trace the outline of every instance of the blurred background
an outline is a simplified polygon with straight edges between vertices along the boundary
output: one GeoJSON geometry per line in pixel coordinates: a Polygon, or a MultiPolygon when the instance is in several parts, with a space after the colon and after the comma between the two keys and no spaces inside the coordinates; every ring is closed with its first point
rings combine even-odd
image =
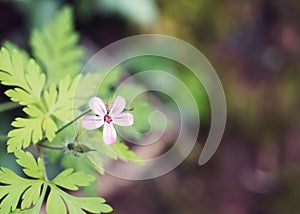
{"type": "MultiPolygon", "coordinates": [[[[75,27],[81,36],[81,44],[86,48],[87,56],[113,42],[131,35],[150,33],[171,35],[192,44],[207,57],[217,72],[225,90],[228,112],[226,129],[220,146],[211,160],[203,166],[196,164],[209,130],[209,105],[202,87],[198,82],[194,83],[192,75],[182,75],[182,81],[188,82],[201,110],[201,125],[199,140],[193,151],[181,165],[166,175],[155,179],[143,181],[126,181],[107,175],[100,177],[98,188],[98,194],[106,198],[114,209],[113,213],[128,214],[257,214],[293,214],[300,213],[300,116],[299,112],[300,106],[300,2],[292,0],[247,0],[243,1],[233,0],[222,1],[212,0],[176,0],[172,1],[154,0],[88,0],[84,1],[68,0],[25,0],[21,1],[0,1],[0,42],[8,40],[28,50],[29,31],[34,27],[39,27],[50,20],[63,5],[70,4],[74,8],[75,27]]],[[[9,124],[20,111],[6,111],[1,113],[1,134],[5,135],[10,128],[9,124]]],[[[13,156],[5,156],[5,143],[1,143],[1,153],[0,160],[1,166],[14,167],[13,156]]],[[[134,64],[132,70],[148,68],[150,62],[140,61],[134,64]]],[[[166,62],[154,59],[151,66],[155,67],[166,66],[166,62]]],[[[9,101],[2,92],[0,93],[1,103],[9,101]]]]}

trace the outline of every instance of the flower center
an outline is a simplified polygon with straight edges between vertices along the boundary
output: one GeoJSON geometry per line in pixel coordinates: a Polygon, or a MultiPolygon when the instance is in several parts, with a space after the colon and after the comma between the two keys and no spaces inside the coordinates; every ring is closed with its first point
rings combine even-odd
{"type": "Polygon", "coordinates": [[[113,121],[111,117],[107,114],[104,116],[104,121],[108,123],[111,123],[113,121]]]}

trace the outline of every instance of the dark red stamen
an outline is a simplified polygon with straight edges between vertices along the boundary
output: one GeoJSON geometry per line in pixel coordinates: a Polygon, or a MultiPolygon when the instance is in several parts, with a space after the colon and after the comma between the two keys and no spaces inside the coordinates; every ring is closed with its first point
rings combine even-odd
{"type": "Polygon", "coordinates": [[[108,123],[111,123],[112,121],[112,119],[108,114],[104,116],[104,121],[108,123]]]}

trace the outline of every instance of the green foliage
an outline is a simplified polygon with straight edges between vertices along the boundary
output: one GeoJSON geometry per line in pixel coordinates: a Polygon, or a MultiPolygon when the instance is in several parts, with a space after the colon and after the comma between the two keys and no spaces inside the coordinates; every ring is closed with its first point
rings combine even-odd
{"type": "Polygon", "coordinates": [[[16,118],[12,125],[17,128],[7,133],[10,138],[7,143],[8,147],[8,152],[12,152],[22,148],[25,148],[29,146],[31,142],[36,143],[43,139],[43,130],[47,138],[50,142],[54,137],[57,130],[57,126],[51,117],[48,113],[43,111],[34,105],[30,105],[22,110],[30,117],[26,118],[16,118]]]}
{"type": "Polygon", "coordinates": [[[43,161],[39,158],[36,161],[30,152],[17,151],[15,154],[19,165],[23,167],[23,172],[30,178],[23,178],[6,168],[1,168],[0,173],[0,199],[1,200],[0,209],[1,213],[5,214],[10,212],[17,213],[39,213],[41,208],[42,202],[44,199],[46,190],[50,187],[50,192],[47,200],[46,209],[49,214],[57,212],[62,213],[74,213],[85,213],[83,210],[95,213],[104,213],[111,212],[112,208],[106,204],[104,199],[98,197],[78,198],[65,193],[60,187],[70,190],[78,190],[78,187],[87,186],[95,179],[94,176],[86,175],[82,172],[73,172],[73,169],[69,169],[65,170],[55,177],[52,181],[48,181],[45,174],[43,161]],[[20,203],[20,207],[18,207],[19,201],[20,203]]]}
{"type": "Polygon", "coordinates": [[[137,156],[136,155],[133,151],[129,150],[128,146],[123,143],[122,143],[119,141],[116,142],[116,143],[109,146],[111,150],[112,150],[114,155],[113,157],[114,159],[118,159],[124,161],[130,161],[135,163],[139,165],[145,165],[145,163],[137,156]]]}
{"type": "Polygon", "coordinates": [[[12,152],[18,149],[28,147],[32,141],[32,143],[37,143],[45,137],[50,141],[54,139],[58,124],[55,119],[62,121],[70,120],[72,117],[72,100],[80,75],[72,79],[68,76],[61,80],[58,85],[52,84],[48,90],[45,89],[45,75],[41,72],[40,68],[33,59],[29,59],[28,55],[23,51],[19,49],[10,49],[2,48],[0,52],[0,80],[4,85],[15,86],[16,88],[7,90],[5,94],[10,97],[12,101],[20,103],[22,105],[28,105],[23,110],[29,116],[26,118],[17,118],[11,125],[18,128],[9,132],[8,151],[12,152]]]}
{"type": "Polygon", "coordinates": [[[14,49],[9,50],[5,48],[1,48],[0,55],[0,80],[3,85],[13,86],[17,87],[15,89],[11,89],[6,91],[6,95],[10,97],[12,101],[20,103],[22,105],[26,105],[34,103],[40,101],[40,97],[45,83],[45,74],[41,73],[40,67],[33,59],[29,59],[28,55],[23,51],[18,50],[14,49]]]}
{"type": "Polygon", "coordinates": [[[66,121],[71,120],[72,116],[72,99],[74,92],[80,76],[72,80],[69,76],[60,81],[59,85],[52,85],[48,90],[44,91],[42,98],[44,102],[40,101],[29,105],[22,110],[28,115],[28,118],[18,118],[11,124],[18,129],[10,131],[8,135],[10,138],[8,142],[8,151],[12,152],[18,149],[25,148],[29,146],[30,142],[35,143],[39,142],[45,137],[51,142],[54,138],[59,124],[56,119],[62,121],[66,121]]]}
{"type": "Polygon", "coordinates": [[[63,187],[70,190],[78,190],[78,186],[82,186],[80,187],[86,186],[95,179],[94,177],[89,175],[85,175],[85,173],[81,172],[77,172],[73,173],[73,169],[68,169],[66,170],[65,170],[58,175],[57,175],[55,179],[53,179],[53,183],[54,183],[59,186],[63,187]],[[84,177],[86,179],[81,179],[84,177]]]}
{"type": "Polygon", "coordinates": [[[51,85],[48,91],[46,91],[44,95],[45,97],[45,102],[47,106],[48,112],[48,114],[51,114],[61,121],[67,121],[72,119],[72,106],[74,94],[77,85],[80,78],[80,74],[74,78],[72,80],[70,76],[66,76],[65,78],[60,81],[58,85],[54,84],[51,85]]]}
{"type": "Polygon", "coordinates": [[[77,170],[85,171],[87,173],[93,173],[94,170],[103,175],[105,171],[104,168],[103,163],[107,161],[107,158],[115,160],[119,160],[131,162],[140,165],[146,165],[134,152],[129,149],[127,145],[121,142],[120,139],[117,139],[117,142],[111,145],[107,145],[103,142],[102,138],[102,134],[99,130],[93,131],[88,131],[79,129],[80,134],[78,140],[80,142],[80,146],[85,148],[89,148],[89,151],[76,155],[79,153],[75,153],[72,150],[68,149],[69,152],[65,153],[62,159],[62,163],[64,167],[71,167],[77,170]]]}
{"type": "Polygon", "coordinates": [[[39,198],[39,192],[42,187],[43,183],[41,180],[32,180],[23,178],[19,176],[10,170],[6,168],[2,168],[0,172],[0,180],[2,184],[7,184],[4,186],[0,186],[0,197],[2,200],[0,206],[0,211],[4,214],[16,210],[19,201],[22,200],[21,209],[27,209],[31,204],[35,205],[39,198]]]}
{"type": "MultiPolygon", "coordinates": [[[[74,32],[72,11],[69,7],[65,7],[58,14],[53,21],[39,29],[35,29],[32,33],[30,42],[35,59],[31,58],[27,52],[8,42],[4,44],[0,51],[0,82],[9,88],[5,93],[13,102],[23,107],[24,117],[18,117],[10,124],[15,128],[8,132],[7,151],[14,153],[17,163],[27,177],[22,177],[8,168],[0,168],[0,213],[10,213],[39,214],[45,200],[47,213],[104,213],[111,212],[112,208],[106,204],[103,198],[96,197],[78,198],[68,194],[65,190],[72,191],[91,186],[91,182],[95,181],[95,177],[85,173],[95,172],[95,168],[99,173],[104,174],[103,160],[105,156],[115,160],[130,161],[143,166],[143,161],[139,158],[124,144],[119,141],[110,146],[104,144],[98,130],[92,138],[86,138],[79,136],[84,132],[75,133],[76,122],[83,114],[80,109],[86,108],[88,99],[93,96],[100,80],[104,80],[96,73],[91,73],[84,75],[77,74],[82,66],[81,59],[83,55],[82,49],[78,44],[78,34],[74,32]],[[51,154],[50,158],[54,161],[60,159],[65,169],[51,180],[47,176],[44,163],[42,157],[46,154],[50,154],[41,150],[43,146],[47,148],[54,148],[55,144],[59,144],[57,148],[66,150],[62,159],[58,158],[61,153],[51,154]],[[39,158],[35,159],[31,153],[21,150],[31,145],[38,145],[39,158]],[[71,144],[63,143],[68,139],[74,138],[74,134],[78,135],[79,142],[76,137],[71,144]],[[74,154],[72,158],[69,154],[74,154]]],[[[105,100],[112,98],[113,86],[117,85],[122,69],[117,69],[106,78],[101,86],[101,92],[105,100]]]]}
{"type": "Polygon", "coordinates": [[[29,57],[27,53],[10,43],[4,43],[6,48],[2,48],[0,54],[0,80],[2,84],[15,87],[14,89],[10,89],[5,92],[13,101],[26,106],[23,110],[27,114],[27,118],[17,118],[12,124],[16,129],[9,132],[8,151],[12,152],[18,149],[29,147],[30,143],[36,143],[44,139],[51,141],[53,140],[60,124],[59,121],[65,122],[72,119],[72,103],[75,89],[81,76],[73,77],[78,72],[81,66],[80,59],[83,53],[82,48],[77,45],[78,35],[73,31],[72,16],[72,12],[69,7],[65,7],[57,16],[54,21],[45,26],[40,30],[36,30],[32,33],[31,42],[33,53],[39,64],[29,57]],[[40,64],[47,75],[47,84],[49,88],[46,85],[46,75],[41,71],[40,64]]]}
{"type": "Polygon", "coordinates": [[[118,140],[113,144],[108,146],[109,145],[104,144],[103,140],[102,139],[101,133],[97,131],[90,135],[86,136],[80,140],[83,142],[89,147],[93,148],[96,151],[92,151],[85,154],[88,159],[94,167],[94,168],[98,170],[99,173],[103,174],[104,172],[103,164],[104,160],[103,160],[105,157],[111,159],[116,160],[129,161],[139,165],[143,165],[145,164],[133,151],[129,150],[128,146],[120,141],[120,139],[116,139],[118,140]]]}
{"type": "Polygon", "coordinates": [[[41,190],[45,188],[44,184],[45,176],[44,171],[44,167],[40,158],[36,162],[33,156],[29,152],[17,151],[15,154],[17,159],[17,163],[22,166],[25,174],[34,179],[29,179],[21,177],[16,174],[12,171],[6,168],[1,168],[0,173],[0,183],[2,184],[0,187],[0,199],[2,199],[0,206],[1,213],[8,213],[11,211],[15,211],[17,207],[19,201],[21,201],[21,209],[26,209],[37,203],[40,197],[41,190]]]}
{"type": "Polygon", "coordinates": [[[66,210],[68,209],[68,213],[71,214],[82,214],[87,213],[84,211],[87,211],[91,213],[108,213],[112,211],[112,209],[109,205],[105,204],[105,199],[97,197],[89,197],[85,198],[79,197],[75,197],[66,193],[54,185],[51,185],[51,191],[49,195],[46,207],[46,210],[48,214],[60,212],[58,213],[67,214],[66,210]]]}
{"type": "Polygon", "coordinates": [[[78,34],[74,32],[72,10],[68,7],[64,7],[58,14],[53,21],[46,25],[41,29],[34,30],[31,36],[30,43],[33,49],[33,54],[37,60],[44,69],[47,75],[47,81],[48,85],[55,83],[62,79],[67,74],[73,76],[78,73],[82,66],[81,59],[83,56],[83,49],[77,45],[79,38],[78,34]]]}
{"type": "Polygon", "coordinates": [[[41,159],[39,158],[38,157],[37,162],[34,158],[31,153],[27,152],[24,152],[20,150],[14,153],[17,159],[17,163],[23,168],[23,172],[28,176],[33,178],[44,179],[44,166],[41,159]]]}

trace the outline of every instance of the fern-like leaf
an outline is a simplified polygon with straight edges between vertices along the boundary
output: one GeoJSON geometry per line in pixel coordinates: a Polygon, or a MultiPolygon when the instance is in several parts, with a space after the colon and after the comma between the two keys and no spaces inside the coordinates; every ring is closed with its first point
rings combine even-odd
{"type": "Polygon", "coordinates": [[[0,173],[0,202],[0,213],[6,214],[12,212],[16,211],[19,201],[21,201],[21,209],[25,209],[30,207],[38,202],[41,195],[42,190],[45,191],[43,186],[44,182],[44,174],[43,165],[40,158],[37,163],[31,153],[21,151],[17,151],[15,155],[16,155],[18,164],[24,167],[23,170],[28,176],[35,179],[31,179],[23,178],[13,172],[9,169],[5,168],[1,168],[0,173]]]}
{"type": "Polygon", "coordinates": [[[113,152],[115,155],[114,159],[119,159],[126,162],[127,161],[129,161],[139,165],[145,165],[145,162],[138,157],[134,152],[130,150],[126,144],[122,143],[119,141],[117,141],[117,142],[109,146],[109,147],[113,152]]]}
{"type": "Polygon", "coordinates": [[[12,125],[16,128],[8,133],[8,135],[10,138],[7,143],[8,145],[8,152],[12,152],[18,149],[25,148],[29,146],[31,142],[35,144],[46,137],[51,142],[54,138],[58,129],[58,124],[56,119],[65,122],[72,119],[73,114],[72,108],[74,93],[76,87],[80,78],[80,74],[78,76],[72,79],[68,76],[61,80],[58,85],[53,84],[49,89],[43,93],[45,95],[41,98],[45,101],[43,102],[35,103],[24,108],[23,111],[29,116],[26,118],[16,118],[12,125]]]}
{"type": "Polygon", "coordinates": [[[4,214],[10,213],[12,211],[16,210],[19,201],[22,200],[21,207],[23,209],[28,208],[32,205],[36,204],[40,197],[40,193],[43,183],[41,180],[36,180],[26,179],[19,176],[10,170],[6,168],[2,168],[0,171],[0,182],[7,185],[5,186],[0,186],[0,199],[2,200],[0,204],[0,212],[4,214]]]}
{"type": "Polygon", "coordinates": [[[68,75],[63,79],[59,82],[59,85],[52,84],[49,89],[49,90],[45,92],[45,100],[48,107],[48,109],[49,113],[53,115],[58,119],[62,121],[66,121],[72,119],[73,114],[72,116],[73,111],[72,107],[75,90],[76,87],[80,78],[80,75],[76,76],[75,78],[71,79],[72,78],[68,75]]]}
{"type": "Polygon", "coordinates": [[[35,178],[44,179],[44,166],[42,162],[41,158],[38,158],[36,162],[35,158],[32,155],[32,154],[28,152],[24,152],[20,150],[19,150],[14,153],[17,159],[17,163],[23,168],[24,173],[30,177],[35,178]]]}
{"type": "Polygon", "coordinates": [[[40,213],[42,204],[45,199],[46,191],[50,189],[47,201],[46,209],[48,214],[57,213],[67,214],[67,210],[69,214],[76,214],[80,213],[84,214],[88,212],[93,213],[104,213],[111,212],[112,208],[105,203],[105,199],[98,197],[94,197],[80,198],[72,196],[65,192],[60,187],[71,190],[77,190],[79,187],[89,185],[95,178],[82,172],[75,172],[71,169],[67,169],[55,177],[52,181],[48,181],[44,173],[43,163],[40,157],[36,160],[31,153],[22,151],[15,152],[18,164],[23,167],[23,171],[30,177],[26,178],[21,177],[9,169],[5,168],[0,168],[0,213],[3,214],[15,213],[22,214],[36,214],[40,213]]]}
{"type": "Polygon", "coordinates": [[[82,187],[87,186],[93,181],[96,179],[93,176],[87,175],[86,176],[84,172],[73,172],[73,169],[69,169],[65,170],[55,177],[55,178],[52,182],[59,186],[63,187],[70,190],[78,190],[78,187],[82,187]],[[85,179],[81,179],[84,177],[85,177],[85,179]]]}
{"type": "Polygon", "coordinates": [[[20,103],[22,105],[26,105],[40,101],[41,94],[46,80],[45,74],[42,73],[39,66],[33,59],[29,59],[28,55],[23,51],[19,51],[16,49],[11,49],[9,50],[3,47],[0,52],[0,80],[3,85],[13,86],[17,87],[6,91],[6,95],[10,97],[12,101],[20,103]]]}
{"type": "Polygon", "coordinates": [[[69,75],[73,76],[80,70],[81,66],[81,59],[83,55],[83,49],[79,46],[77,44],[79,38],[78,34],[74,31],[72,11],[70,7],[64,7],[59,13],[52,22],[47,25],[43,26],[43,28],[34,30],[31,36],[30,43],[32,47],[34,56],[43,67],[47,75],[47,82],[48,86],[52,84],[57,82],[65,77],[65,75],[69,75]]]}
{"type": "Polygon", "coordinates": [[[104,213],[108,213],[112,211],[112,208],[107,204],[105,204],[105,199],[98,197],[89,197],[85,198],[79,197],[79,198],[68,194],[60,189],[56,186],[55,185],[51,185],[51,191],[48,198],[46,206],[46,209],[47,213],[57,213],[59,210],[59,213],[64,214],[84,214],[88,212],[97,214],[104,213]]]}
{"type": "Polygon", "coordinates": [[[8,152],[13,152],[22,148],[25,148],[29,146],[31,142],[36,143],[43,139],[43,132],[45,132],[46,137],[50,142],[54,139],[57,128],[58,130],[56,123],[50,115],[34,105],[30,105],[24,108],[24,112],[30,117],[26,118],[16,118],[12,125],[17,128],[10,131],[7,135],[11,138],[7,142],[8,147],[7,148],[8,152]]]}

